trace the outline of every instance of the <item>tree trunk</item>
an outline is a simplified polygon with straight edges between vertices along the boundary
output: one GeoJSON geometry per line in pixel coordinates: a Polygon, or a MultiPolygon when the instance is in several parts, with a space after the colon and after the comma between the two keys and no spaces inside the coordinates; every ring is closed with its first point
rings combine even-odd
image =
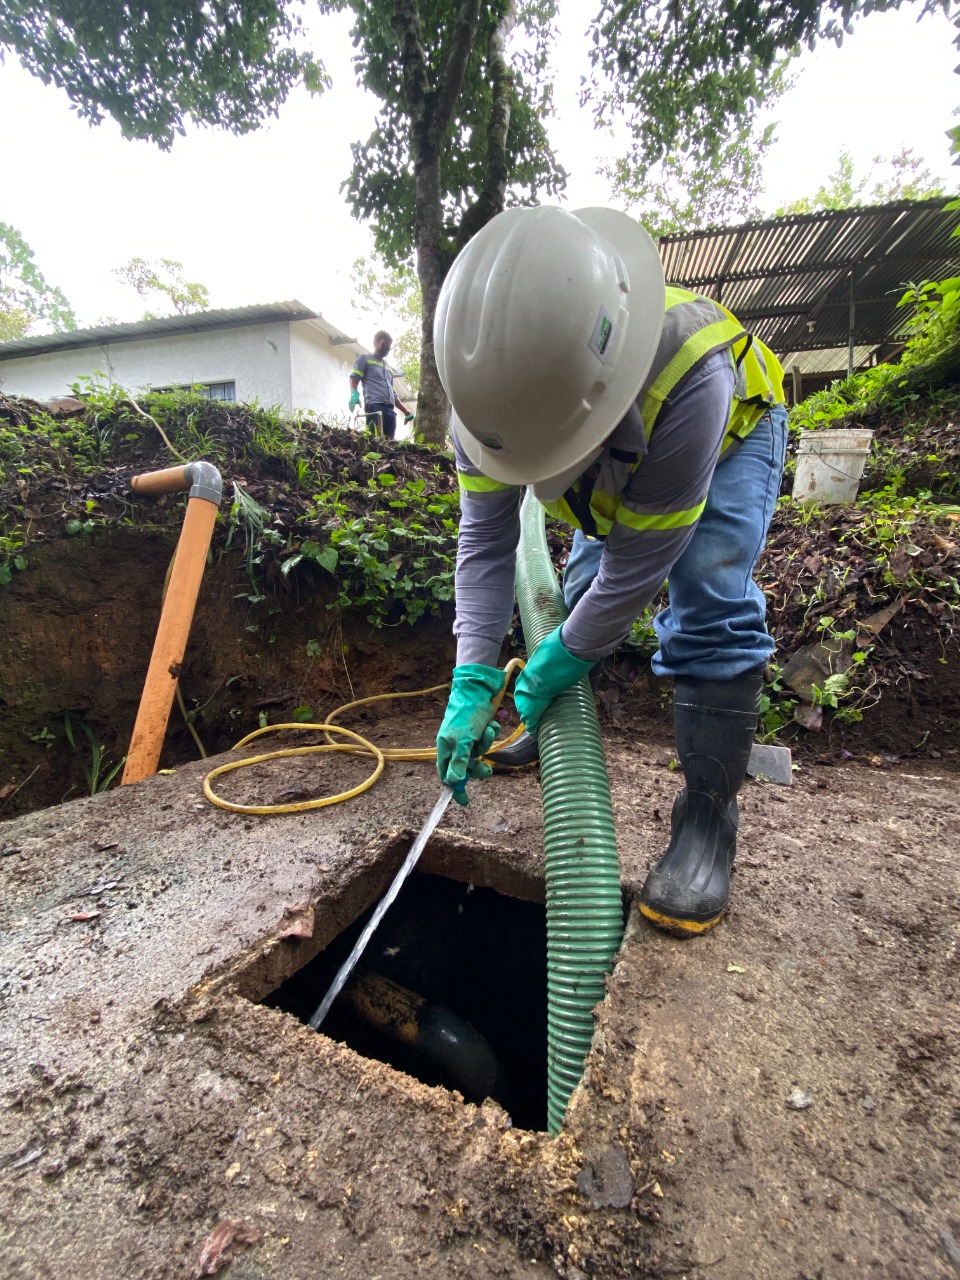
{"type": "Polygon", "coordinates": [[[443,445],[449,424],[449,406],[437,372],[433,339],[433,323],[438,296],[449,264],[444,253],[442,218],[441,153],[462,88],[466,69],[477,34],[480,0],[461,0],[449,39],[449,51],[438,87],[431,93],[417,0],[396,0],[391,24],[400,48],[404,98],[411,122],[410,145],[416,188],[415,239],[418,275],[422,292],[423,320],[421,350],[421,374],[417,413],[417,434],[425,443],[443,445]]]}
{"type": "MultiPolygon", "coordinates": [[[[418,404],[418,432],[425,443],[442,444],[449,426],[450,408],[437,373],[433,337],[433,323],[438,295],[450,265],[444,258],[439,217],[433,227],[434,210],[439,215],[441,204],[441,186],[438,154],[435,171],[429,166],[418,172],[417,200],[418,250],[418,268],[423,300],[423,329],[421,355],[421,386],[418,404]]],[[[504,39],[513,17],[493,29],[488,44],[487,68],[491,89],[491,106],[488,127],[486,170],[484,185],[473,204],[463,216],[456,244],[457,250],[504,208],[508,176],[506,145],[510,120],[514,81],[504,56],[504,39]]]]}
{"type": "Polygon", "coordinates": [[[433,323],[439,294],[446,272],[441,236],[440,158],[436,154],[430,161],[416,166],[417,201],[417,267],[422,296],[421,374],[417,408],[417,435],[426,444],[444,445],[449,424],[449,404],[438,375],[433,336],[433,323]]]}

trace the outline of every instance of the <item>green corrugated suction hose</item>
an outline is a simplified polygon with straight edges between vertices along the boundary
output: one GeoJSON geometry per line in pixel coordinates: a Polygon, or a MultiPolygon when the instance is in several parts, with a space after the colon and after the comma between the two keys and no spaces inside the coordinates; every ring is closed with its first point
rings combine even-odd
{"type": "MultiPolygon", "coordinates": [[[[616,841],[608,779],[593,694],[587,677],[555,700],[541,719],[538,736],[544,817],[547,925],[548,1033],[547,1129],[554,1135],[559,1132],[570,1095],[580,1081],[594,1031],[593,1010],[604,995],[604,981],[622,939],[624,922],[616,841]]],[[[542,506],[528,490],[521,510],[521,537],[516,576],[517,596],[528,654],[568,616],[547,547],[542,506]]]]}

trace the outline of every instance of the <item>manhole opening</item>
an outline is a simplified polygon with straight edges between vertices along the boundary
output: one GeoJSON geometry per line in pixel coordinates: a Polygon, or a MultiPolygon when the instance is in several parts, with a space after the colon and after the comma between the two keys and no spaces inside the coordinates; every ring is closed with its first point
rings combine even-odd
{"type": "MultiPolygon", "coordinates": [[[[544,906],[434,874],[416,873],[409,878],[374,933],[352,977],[326,1017],[321,1031],[366,1057],[381,1061],[426,1083],[459,1090],[469,1101],[480,1102],[488,1095],[502,1104],[518,1127],[540,1131],[546,1127],[546,922],[544,906]]],[[[374,909],[378,902],[263,1001],[308,1023],[374,909]]]]}

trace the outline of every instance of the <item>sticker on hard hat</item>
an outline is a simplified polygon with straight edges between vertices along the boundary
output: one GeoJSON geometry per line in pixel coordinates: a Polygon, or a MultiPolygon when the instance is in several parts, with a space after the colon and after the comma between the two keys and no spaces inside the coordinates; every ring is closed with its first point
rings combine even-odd
{"type": "Polygon", "coordinates": [[[601,307],[588,345],[601,361],[605,361],[605,354],[614,331],[614,322],[606,309],[601,307]]]}

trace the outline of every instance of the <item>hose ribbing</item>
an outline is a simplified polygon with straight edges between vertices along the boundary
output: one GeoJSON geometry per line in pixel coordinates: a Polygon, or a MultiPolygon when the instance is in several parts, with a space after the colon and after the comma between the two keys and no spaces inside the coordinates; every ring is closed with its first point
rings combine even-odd
{"type": "MultiPolygon", "coordinates": [[[[547,925],[548,1079],[547,1116],[549,1133],[558,1134],[569,1098],[581,1078],[594,1031],[593,1010],[605,994],[604,980],[622,939],[624,921],[616,840],[608,779],[592,689],[586,676],[575,687],[556,698],[541,718],[538,735],[544,822],[547,925]]],[[[567,614],[547,547],[542,506],[528,489],[521,511],[521,540],[516,575],[517,595],[528,653],[532,654],[544,637],[564,621],[567,614]]]]}

